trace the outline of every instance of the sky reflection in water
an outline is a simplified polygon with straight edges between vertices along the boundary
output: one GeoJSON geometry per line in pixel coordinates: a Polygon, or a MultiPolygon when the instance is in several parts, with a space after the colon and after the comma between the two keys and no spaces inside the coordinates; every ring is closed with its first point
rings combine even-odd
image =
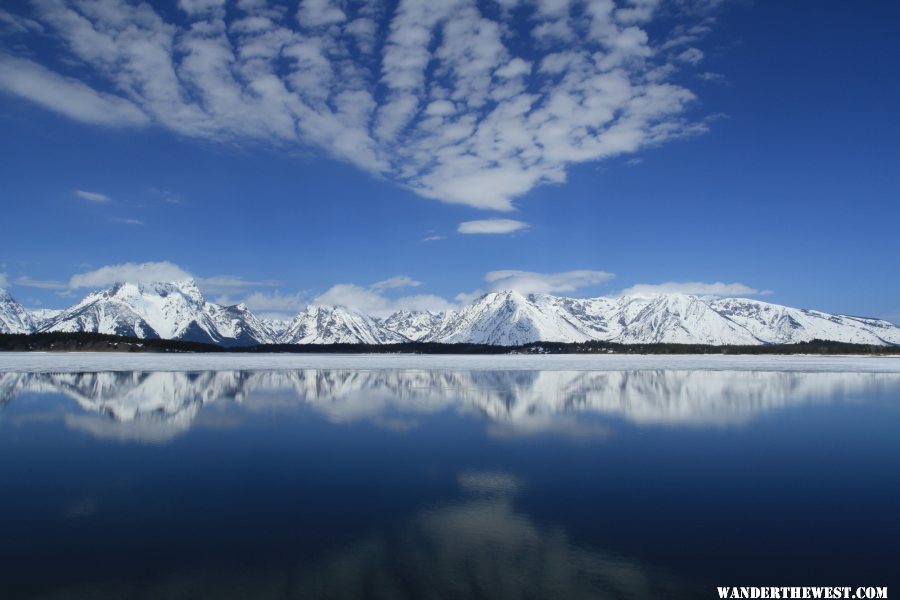
{"type": "Polygon", "coordinates": [[[772,371],[503,371],[310,369],[287,371],[0,373],[0,511],[1,597],[164,597],[168,598],[433,597],[711,597],[714,585],[890,585],[898,558],[900,487],[899,374],[772,371]]]}

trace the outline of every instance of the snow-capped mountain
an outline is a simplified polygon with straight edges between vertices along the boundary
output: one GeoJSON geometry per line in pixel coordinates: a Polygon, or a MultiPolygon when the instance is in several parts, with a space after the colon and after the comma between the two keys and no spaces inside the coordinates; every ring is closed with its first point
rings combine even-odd
{"type": "Polygon", "coordinates": [[[699,297],[678,294],[613,298],[575,299],[539,294],[524,295],[509,291],[489,293],[449,317],[432,340],[446,343],[463,342],[503,345],[516,345],[539,341],[580,342],[595,340],[628,343],[756,344],[762,342],[743,327],[724,318],[699,297]]]}
{"type": "Polygon", "coordinates": [[[555,298],[545,295],[525,295],[512,291],[488,293],[471,304],[448,316],[440,328],[430,339],[437,342],[450,343],[475,343],[499,345],[518,345],[535,341],[550,341],[581,342],[592,339],[585,326],[566,310],[561,310],[555,298]]]}
{"type": "Polygon", "coordinates": [[[622,343],[673,343],[696,344],[730,344],[745,345],[760,344],[759,340],[749,331],[719,314],[700,297],[681,294],[668,294],[645,296],[625,296],[617,299],[610,317],[610,340],[622,343]]]}
{"type": "Polygon", "coordinates": [[[380,322],[385,328],[413,341],[429,341],[441,327],[445,317],[445,313],[426,311],[413,311],[404,309],[397,312],[380,322]]]}
{"type": "Polygon", "coordinates": [[[410,341],[400,334],[386,328],[373,318],[359,312],[344,307],[310,306],[294,318],[286,330],[277,341],[286,344],[334,344],[338,343],[355,344],[386,344],[410,341]]]}
{"type": "Polygon", "coordinates": [[[756,345],[770,343],[795,343],[817,339],[881,345],[900,344],[900,328],[890,322],[786,307],[748,299],[704,297],[681,294],[663,294],[577,299],[538,294],[527,295],[505,291],[486,294],[471,304],[446,316],[434,334],[420,338],[435,342],[454,343],[466,342],[499,345],[515,345],[540,341],[577,342],[592,340],[629,344],[648,343],[670,343],[724,345],[756,345]]]}
{"type": "Polygon", "coordinates": [[[709,301],[709,305],[722,316],[743,327],[763,343],[789,343],[807,341],[815,338],[865,344],[900,344],[900,328],[885,320],[830,314],[815,310],[797,309],[754,300],[731,298],[716,298],[709,301]]]}
{"type": "Polygon", "coordinates": [[[192,279],[179,282],[140,284],[121,283],[107,290],[90,294],[79,303],[63,312],[37,330],[52,332],[92,332],[146,338],[161,338],[214,343],[235,346],[272,342],[267,330],[244,304],[225,307],[206,301],[192,279]]]}
{"type": "Polygon", "coordinates": [[[30,333],[34,328],[34,323],[30,314],[4,289],[0,289],[0,333],[30,333]]]}
{"type": "Polygon", "coordinates": [[[192,280],[179,282],[142,284],[121,283],[107,290],[93,293],[71,308],[58,312],[44,310],[31,314],[0,289],[0,333],[27,333],[32,331],[95,332],[146,338],[178,339],[241,346],[273,343],[294,344],[387,344],[411,341],[516,345],[542,341],[564,342],[607,341],[627,344],[666,343],[725,345],[750,345],[803,342],[817,339],[876,345],[900,345],[900,328],[888,321],[792,308],[754,300],[680,294],[657,294],[579,299],[511,291],[490,292],[456,311],[443,313],[402,310],[382,320],[345,307],[310,306],[290,321],[256,318],[246,305],[222,306],[206,301],[192,280]]]}

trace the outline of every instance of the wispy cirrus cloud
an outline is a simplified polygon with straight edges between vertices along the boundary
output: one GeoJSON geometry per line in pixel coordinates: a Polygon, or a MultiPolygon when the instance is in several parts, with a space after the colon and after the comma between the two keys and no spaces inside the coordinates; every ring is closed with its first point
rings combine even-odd
{"type": "Polygon", "coordinates": [[[194,277],[196,284],[206,293],[227,293],[261,287],[276,287],[282,285],[283,281],[270,279],[259,280],[249,279],[240,276],[224,275],[207,277],[194,277]]]}
{"type": "Polygon", "coordinates": [[[512,210],[514,200],[540,184],[563,182],[570,165],[604,159],[705,130],[704,121],[685,116],[695,94],[672,78],[679,69],[691,68],[703,55],[696,45],[713,24],[702,11],[687,11],[678,19],[656,19],[661,4],[654,0],[587,2],[583,0],[502,0],[500,10],[488,10],[476,0],[401,0],[397,3],[302,0],[296,12],[263,1],[230,3],[212,0],[181,0],[179,14],[121,0],[39,0],[31,11],[19,6],[6,12],[24,49],[50,38],[65,50],[53,66],[32,58],[36,53],[0,54],[0,89],[82,122],[115,127],[158,126],[186,136],[224,142],[265,141],[278,146],[312,147],[403,185],[424,197],[486,209],[512,210]]]}
{"type": "Polygon", "coordinates": [[[681,52],[677,57],[679,61],[693,65],[700,63],[704,57],[704,53],[697,48],[692,47],[681,52]]]}
{"type": "Polygon", "coordinates": [[[370,287],[375,290],[398,289],[412,287],[419,287],[423,283],[408,276],[400,275],[377,282],[370,287]]]}
{"type": "Polygon", "coordinates": [[[41,33],[45,30],[39,23],[31,19],[15,15],[1,8],[0,9],[0,34],[31,33],[41,33]]]}
{"type": "Polygon", "coordinates": [[[69,288],[69,286],[66,282],[55,280],[44,280],[36,279],[26,276],[20,276],[15,279],[15,284],[18,286],[35,288],[39,289],[60,290],[65,290],[69,288]]]}
{"type": "Polygon", "coordinates": [[[527,294],[532,293],[570,293],[582,288],[591,286],[608,281],[614,278],[614,274],[609,272],[593,270],[577,270],[555,273],[544,273],[515,270],[500,270],[488,272],[483,279],[489,283],[491,291],[504,290],[512,290],[527,294]]]}
{"type": "Polygon", "coordinates": [[[525,230],[529,228],[529,224],[522,221],[510,219],[487,219],[483,220],[479,220],[463,222],[459,224],[457,231],[462,234],[507,234],[525,230]]]}
{"type": "Polygon", "coordinates": [[[637,284],[620,291],[618,295],[644,295],[676,293],[695,295],[730,296],[765,295],[771,294],[770,290],[760,290],[738,282],[729,283],[717,282],[710,283],[700,282],[666,282],[658,284],[637,284]]]}
{"type": "Polygon", "coordinates": [[[0,54],[0,90],[26,99],[75,120],[97,125],[116,127],[147,125],[151,121],[136,104],[115,94],[101,92],[73,78],[64,76],[50,70],[31,60],[0,54]]]}
{"type": "Polygon", "coordinates": [[[95,203],[105,203],[111,201],[110,197],[105,194],[97,192],[81,190],[77,190],[73,193],[79,198],[95,203]]]}

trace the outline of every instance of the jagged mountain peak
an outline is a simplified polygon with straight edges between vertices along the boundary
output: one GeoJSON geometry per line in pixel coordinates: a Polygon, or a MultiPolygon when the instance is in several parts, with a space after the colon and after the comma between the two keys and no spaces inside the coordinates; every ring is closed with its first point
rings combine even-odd
{"type": "Polygon", "coordinates": [[[20,304],[4,289],[0,287],[0,333],[30,333],[34,328],[34,322],[27,310],[20,304]]]}
{"type": "Polygon", "coordinates": [[[245,304],[222,306],[206,301],[193,280],[152,283],[122,283],[86,296],[81,302],[59,314],[34,319],[4,291],[0,291],[0,330],[5,332],[54,331],[88,331],[146,338],[182,339],[232,345],[253,345],[263,343],[310,344],[382,344],[412,341],[516,345],[539,341],[580,342],[592,340],[626,343],[740,344],[791,343],[820,339],[867,344],[900,344],[900,327],[886,321],[787,307],[758,300],[671,293],[645,293],[614,297],[570,298],[538,293],[525,294],[512,289],[488,292],[461,309],[445,313],[403,309],[381,320],[344,306],[309,305],[290,321],[259,320],[245,304]]]}
{"type": "Polygon", "coordinates": [[[585,327],[565,311],[555,310],[547,295],[527,295],[511,290],[502,290],[488,293],[449,316],[443,323],[440,330],[431,338],[435,341],[450,343],[468,342],[501,345],[517,345],[537,341],[556,341],[579,342],[591,339],[585,327]]]}
{"type": "Polygon", "coordinates": [[[228,345],[252,345],[274,342],[267,330],[246,307],[225,307],[206,301],[195,282],[188,280],[167,282],[118,283],[105,290],[94,292],[41,327],[41,331],[88,331],[146,338],[178,339],[228,345]]]}
{"type": "Polygon", "coordinates": [[[418,311],[407,309],[401,309],[381,321],[384,327],[412,341],[430,341],[433,336],[447,317],[445,313],[433,311],[418,311]]]}
{"type": "Polygon", "coordinates": [[[348,307],[340,306],[310,305],[293,319],[279,339],[280,343],[295,344],[331,344],[335,343],[366,344],[381,344],[408,341],[406,337],[388,329],[371,317],[348,307]]]}
{"type": "Polygon", "coordinates": [[[195,302],[203,302],[204,298],[194,279],[186,279],[177,281],[143,282],[138,283],[124,282],[119,282],[107,289],[95,293],[108,297],[129,298],[143,296],[158,296],[165,297],[171,294],[178,294],[195,302]]]}
{"type": "Polygon", "coordinates": [[[615,313],[614,323],[618,325],[616,341],[627,343],[648,343],[723,344],[752,345],[761,343],[750,331],[722,316],[700,297],[681,293],[667,293],[623,296],[619,298],[619,308],[615,313]]]}

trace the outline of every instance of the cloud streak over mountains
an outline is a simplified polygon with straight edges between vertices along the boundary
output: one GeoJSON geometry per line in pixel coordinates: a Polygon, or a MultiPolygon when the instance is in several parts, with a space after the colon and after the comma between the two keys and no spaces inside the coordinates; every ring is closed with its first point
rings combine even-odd
{"type": "Polygon", "coordinates": [[[654,22],[661,0],[503,0],[478,3],[474,0],[401,0],[397,5],[349,0],[303,0],[296,11],[261,0],[181,0],[179,10],[162,11],[125,1],[35,0],[19,15],[0,8],[0,22],[14,24],[2,30],[16,55],[0,49],[0,89],[76,120],[111,127],[159,126],[185,136],[232,143],[263,141],[281,147],[314,147],[373,174],[390,179],[424,197],[486,209],[512,210],[514,200],[540,184],[564,182],[568,166],[631,152],[670,139],[703,131],[704,124],[690,121],[684,113],[695,95],[672,81],[675,73],[703,62],[703,52],[693,46],[708,29],[709,19],[696,15],[693,29],[683,23],[651,40],[647,32],[665,27],[654,22]],[[33,48],[56,43],[59,60],[34,59],[33,48]]]}
{"type": "Polygon", "coordinates": [[[696,295],[727,296],[769,295],[772,291],[756,289],[741,283],[729,283],[717,282],[713,283],[695,282],[668,282],[659,284],[638,284],[620,291],[619,295],[644,295],[676,293],[696,295]]]}
{"type": "MultiPolygon", "coordinates": [[[[0,271],[0,289],[13,282],[16,286],[71,291],[81,289],[99,290],[123,282],[138,284],[194,280],[204,294],[213,294],[217,303],[227,305],[243,302],[266,318],[290,318],[310,305],[340,305],[382,318],[402,309],[443,312],[456,309],[491,291],[511,290],[521,293],[578,294],[614,279],[616,274],[597,270],[576,270],[552,273],[546,273],[518,270],[498,270],[487,272],[483,278],[487,288],[457,294],[452,300],[438,295],[426,293],[408,293],[413,288],[419,288],[426,283],[405,275],[399,275],[366,285],[354,283],[336,283],[320,293],[301,292],[285,293],[279,289],[284,283],[277,280],[259,280],[230,275],[199,276],[171,261],[124,263],[105,266],[73,275],[68,281],[38,280],[23,275],[12,280],[0,271]]],[[[669,282],[660,284],[638,284],[621,291],[616,295],[676,293],[716,296],[749,296],[771,294],[740,283],[669,282]]]]}

